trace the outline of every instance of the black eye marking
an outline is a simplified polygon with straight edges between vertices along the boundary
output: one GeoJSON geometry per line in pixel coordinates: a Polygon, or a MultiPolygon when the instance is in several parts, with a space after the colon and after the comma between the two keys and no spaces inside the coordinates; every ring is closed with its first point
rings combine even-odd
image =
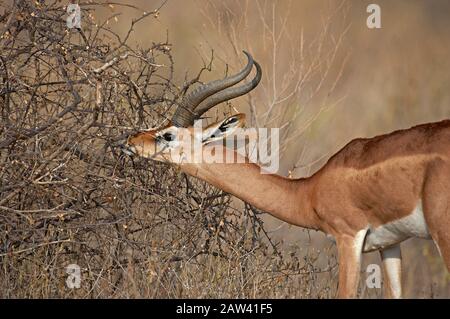
{"type": "Polygon", "coordinates": [[[165,133],[162,136],[163,139],[168,142],[173,142],[171,141],[175,140],[175,135],[174,135],[171,133],[167,133],[169,132],[165,133]]]}
{"type": "Polygon", "coordinates": [[[164,133],[162,137],[164,138],[164,140],[169,142],[175,140],[175,136],[173,134],[166,132],[168,133],[164,133]]]}

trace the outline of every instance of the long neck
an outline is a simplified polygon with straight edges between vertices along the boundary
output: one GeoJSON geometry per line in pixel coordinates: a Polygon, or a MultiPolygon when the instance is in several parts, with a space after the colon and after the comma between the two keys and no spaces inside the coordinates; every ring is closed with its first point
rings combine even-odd
{"type": "Polygon", "coordinates": [[[307,228],[317,229],[317,222],[311,206],[310,196],[311,192],[311,183],[309,179],[292,180],[280,176],[267,174],[262,174],[258,165],[251,163],[214,163],[210,164],[202,163],[181,164],[181,170],[188,174],[203,180],[217,187],[270,214],[275,217],[291,224],[307,228]]]}

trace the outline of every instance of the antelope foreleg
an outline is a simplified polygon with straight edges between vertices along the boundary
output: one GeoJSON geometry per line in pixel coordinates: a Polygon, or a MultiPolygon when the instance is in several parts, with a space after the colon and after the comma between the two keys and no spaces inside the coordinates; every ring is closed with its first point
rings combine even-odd
{"type": "Polygon", "coordinates": [[[354,236],[342,236],[337,238],[336,237],[339,257],[339,277],[338,298],[356,298],[361,266],[361,258],[364,241],[367,231],[366,229],[358,231],[354,236]]]}

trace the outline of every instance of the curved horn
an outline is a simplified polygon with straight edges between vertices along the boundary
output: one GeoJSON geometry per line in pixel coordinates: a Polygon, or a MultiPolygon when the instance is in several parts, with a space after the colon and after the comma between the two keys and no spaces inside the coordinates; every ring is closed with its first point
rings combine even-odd
{"type": "Polygon", "coordinates": [[[227,78],[213,81],[202,85],[197,88],[188,95],[184,97],[174,114],[172,121],[177,127],[186,127],[192,125],[195,120],[195,116],[194,109],[204,100],[210,96],[220,91],[236,84],[246,78],[251,71],[254,62],[252,56],[245,51],[242,51],[246,54],[248,61],[246,67],[236,74],[227,78]]]}
{"type": "Polygon", "coordinates": [[[237,87],[232,87],[222,91],[214,95],[209,97],[205,100],[199,104],[198,108],[195,111],[195,118],[198,118],[204,113],[213,107],[225,101],[230,100],[248,93],[256,87],[259,83],[262,77],[262,71],[260,65],[255,61],[254,63],[256,67],[257,71],[255,76],[252,81],[241,86],[237,87]]]}

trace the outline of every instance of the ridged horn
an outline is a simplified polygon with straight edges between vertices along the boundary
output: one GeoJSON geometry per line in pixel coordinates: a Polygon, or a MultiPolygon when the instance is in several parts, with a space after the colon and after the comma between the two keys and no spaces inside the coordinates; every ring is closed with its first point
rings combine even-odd
{"type": "Polygon", "coordinates": [[[200,86],[184,97],[179,106],[172,117],[172,121],[175,126],[182,127],[187,127],[193,125],[196,118],[196,113],[194,112],[196,108],[202,101],[220,91],[230,87],[238,83],[247,77],[251,71],[254,62],[252,56],[245,51],[242,51],[246,54],[248,61],[246,67],[236,74],[227,78],[213,81],[200,86]]]}
{"type": "Polygon", "coordinates": [[[196,118],[199,118],[202,114],[206,112],[213,107],[221,103],[235,98],[246,94],[255,88],[259,83],[262,77],[262,71],[260,65],[255,61],[254,63],[256,67],[257,72],[255,76],[252,81],[238,87],[234,87],[228,88],[209,97],[199,104],[195,111],[196,118]]]}

